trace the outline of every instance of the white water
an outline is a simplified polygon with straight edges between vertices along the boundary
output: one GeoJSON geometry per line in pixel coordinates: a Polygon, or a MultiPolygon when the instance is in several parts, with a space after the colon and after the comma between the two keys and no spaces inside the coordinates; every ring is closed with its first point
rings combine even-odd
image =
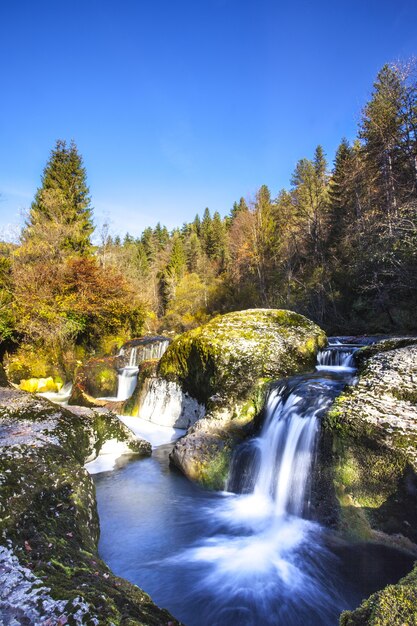
{"type": "Polygon", "coordinates": [[[181,429],[157,425],[141,418],[129,416],[119,416],[119,418],[124,424],[130,428],[135,435],[150,442],[154,450],[159,446],[174,442],[186,433],[185,429],[181,429]]]}
{"type": "Polygon", "coordinates": [[[72,383],[66,383],[59,392],[48,392],[38,393],[39,396],[44,397],[58,404],[64,405],[68,404],[68,401],[71,395],[72,389],[72,383]]]}
{"type": "Polygon", "coordinates": [[[266,498],[270,497],[274,503],[275,515],[280,516],[289,513],[299,516],[303,515],[304,497],[311,466],[314,447],[318,426],[317,413],[322,410],[322,406],[313,406],[307,414],[299,410],[303,400],[294,393],[285,398],[282,388],[272,392],[267,403],[265,424],[258,445],[261,453],[258,477],[254,489],[254,494],[266,498]]]}
{"type": "MultiPolygon", "coordinates": [[[[185,434],[185,430],[163,427],[155,425],[136,417],[124,416],[118,415],[119,419],[139,438],[149,441],[154,449],[162,445],[175,442],[179,438],[185,434]]],[[[112,439],[105,442],[96,458],[91,461],[87,462],[84,466],[91,475],[111,471],[123,463],[123,456],[127,460],[129,456],[132,456],[132,452],[126,443],[116,439],[112,439]]]]}
{"type": "MultiPolygon", "coordinates": [[[[335,626],[341,611],[356,606],[362,598],[381,586],[365,588],[373,573],[360,572],[358,553],[363,554],[364,546],[359,547],[351,579],[343,564],[321,525],[308,520],[310,479],[314,465],[315,447],[321,415],[353,375],[343,366],[332,363],[327,366],[333,369],[291,378],[277,385],[269,394],[263,427],[259,436],[243,444],[235,453],[227,492],[212,493],[202,490],[168,468],[168,449],[158,448],[150,459],[127,465],[122,471],[99,478],[97,488],[101,528],[100,553],[118,575],[123,575],[146,590],[160,606],[166,606],[178,619],[191,626],[335,626]]],[[[389,571],[390,567],[383,566],[381,572],[389,571]]]]}
{"type": "Polygon", "coordinates": [[[150,338],[148,339],[140,340],[143,342],[134,346],[121,349],[119,355],[124,357],[128,352],[129,356],[129,366],[131,367],[140,365],[143,361],[150,360],[160,359],[168,348],[170,341],[164,338],[160,339],[156,338],[154,339],[150,338]]]}
{"type": "Polygon", "coordinates": [[[135,389],[137,382],[141,363],[148,360],[160,359],[168,347],[170,343],[168,339],[155,339],[154,341],[145,339],[143,343],[137,345],[129,348],[122,348],[118,356],[125,356],[127,351],[129,355],[129,363],[121,371],[118,376],[118,387],[116,401],[125,401],[131,397],[135,389]]]}
{"type": "Polygon", "coordinates": [[[339,344],[331,345],[325,350],[318,353],[318,362],[316,368],[319,371],[324,371],[326,370],[343,372],[343,371],[347,373],[355,371],[354,360],[354,354],[358,348],[354,345],[350,346],[339,344]]]}
{"type": "Polygon", "coordinates": [[[130,366],[125,367],[118,376],[118,387],[116,399],[118,401],[123,401],[129,399],[132,395],[135,389],[137,383],[139,368],[138,366],[130,366]]]}

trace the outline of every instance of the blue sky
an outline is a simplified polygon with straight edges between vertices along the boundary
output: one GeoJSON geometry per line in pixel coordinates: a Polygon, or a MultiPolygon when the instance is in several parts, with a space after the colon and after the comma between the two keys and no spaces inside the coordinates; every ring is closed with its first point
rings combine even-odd
{"type": "Polygon", "coordinates": [[[56,138],[74,139],[85,161],[97,225],[109,220],[112,232],[139,234],[144,227],[161,222],[171,228],[202,213],[206,206],[224,215],[241,195],[251,197],[262,183],[268,184],[273,194],[288,184],[297,159],[312,156],[315,146],[321,142],[331,162],[341,137],[354,138],[361,108],[369,96],[376,73],[384,63],[417,54],[417,2],[413,0],[327,0],[323,1],[211,0],[75,0],[67,2],[4,0],[0,5],[1,114],[0,119],[0,236],[9,234],[12,226],[21,223],[21,210],[29,206],[56,138]]]}

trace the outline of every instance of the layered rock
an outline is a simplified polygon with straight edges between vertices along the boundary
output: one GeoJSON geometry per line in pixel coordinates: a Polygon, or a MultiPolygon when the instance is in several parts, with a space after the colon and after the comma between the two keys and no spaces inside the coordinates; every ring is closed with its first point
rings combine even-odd
{"type": "MultiPolygon", "coordinates": [[[[357,384],[348,388],[336,400],[324,423],[319,476],[317,501],[333,484],[335,523],[340,529],[355,537],[392,544],[417,554],[417,341],[412,339],[382,341],[358,352],[359,373],[357,384]]],[[[343,613],[341,620],[342,626],[358,626],[366,623],[372,626],[388,626],[417,623],[417,570],[399,583],[375,594],[356,611],[343,613]]]]}
{"type": "Polygon", "coordinates": [[[1,449],[0,520],[0,614],[5,625],[20,624],[38,626],[50,624],[103,625],[119,624],[124,626],[174,624],[178,623],[167,612],[155,606],[149,596],[133,585],[113,575],[97,554],[99,528],[93,484],[83,465],[86,460],[95,456],[108,439],[124,441],[131,450],[140,454],[150,454],[150,445],[137,439],[110,413],[77,408],[70,411],[20,391],[2,388],[0,392],[0,443],[1,449]]]}
{"type": "Polygon", "coordinates": [[[184,393],[193,398],[206,409],[204,418],[197,421],[184,438],[178,441],[172,453],[171,459],[188,477],[212,488],[222,488],[227,472],[232,449],[253,427],[255,418],[261,411],[269,382],[313,367],[318,349],[326,344],[325,334],[318,326],[301,315],[286,310],[254,309],[219,316],[203,326],[185,333],[174,340],[160,361],[157,375],[166,381],[179,385],[184,393]]]}

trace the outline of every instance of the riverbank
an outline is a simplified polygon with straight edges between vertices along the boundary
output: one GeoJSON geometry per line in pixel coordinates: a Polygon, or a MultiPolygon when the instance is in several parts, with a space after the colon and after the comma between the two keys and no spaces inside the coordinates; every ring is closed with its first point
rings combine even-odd
{"type": "Polygon", "coordinates": [[[168,612],[158,608],[147,594],[125,580],[115,576],[97,554],[99,527],[93,482],[83,466],[86,460],[96,456],[106,441],[113,440],[125,443],[127,453],[142,456],[150,454],[150,444],[138,439],[111,413],[79,408],[69,410],[24,392],[8,388],[0,388],[0,433],[2,481],[0,487],[1,536],[0,545],[0,612],[5,625],[25,624],[31,626],[72,624],[78,626],[130,626],[137,623],[156,626],[178,623],[168,612]]]}

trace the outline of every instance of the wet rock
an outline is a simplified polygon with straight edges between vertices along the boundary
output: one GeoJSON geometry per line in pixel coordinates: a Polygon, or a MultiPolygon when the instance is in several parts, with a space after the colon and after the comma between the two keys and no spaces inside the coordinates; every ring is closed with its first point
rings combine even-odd
{"type": "MultiPolygon", "coordinates": [[[[334,488],[337,526],[348,534],[370,540],[388,543],[417,554],[417,341],[413,338],[395,338],[362,349],[358,354],[359,368],[357,384],[348,388],[336,400],[324,423],[322,443],[327,450],[321,460],[321,475],[334,488]]],[[[343,613],[340,622],[344,626],[397,626],[417,623],[417,569],[396,585],[391,585],[370,597],[356,611],[343,613]]]]}
{"type": "Polygon", "coordinates": [[[269,382],[313,367],[318,349],[326,344],[326,336],[320,328],[304,317],[291,311],[264,309],[253,309],[219,316],[203,326],[185,333],[174,340],[160,361],[158,376],[181,386],[182,390],[206,408],[205,417],[192,426],[185,438],[177,442],[171,457],[172,462],[190,478],[212,488],[222,488],[227,471],[232,449],[249,431],[262,407],[269,382]]]}
{"type": "Polygon", "coordinates": [[[4,625],[24,624],[31,626],[66,624],[108,626],[115,624],[130,626],[136,624],[155,625],[177,623],[167,612],[156,607],[148,595],[130,583],[113,575],[97,554],[99,526],[92,480],[83,466],[86,459],[96,455],[108,439],[114,438],[134,447],[138,444],[129,431],[110,412],[73,407],[69,410],[22,391],[1,388],[0,394],[0,614],[4,625]]]}

